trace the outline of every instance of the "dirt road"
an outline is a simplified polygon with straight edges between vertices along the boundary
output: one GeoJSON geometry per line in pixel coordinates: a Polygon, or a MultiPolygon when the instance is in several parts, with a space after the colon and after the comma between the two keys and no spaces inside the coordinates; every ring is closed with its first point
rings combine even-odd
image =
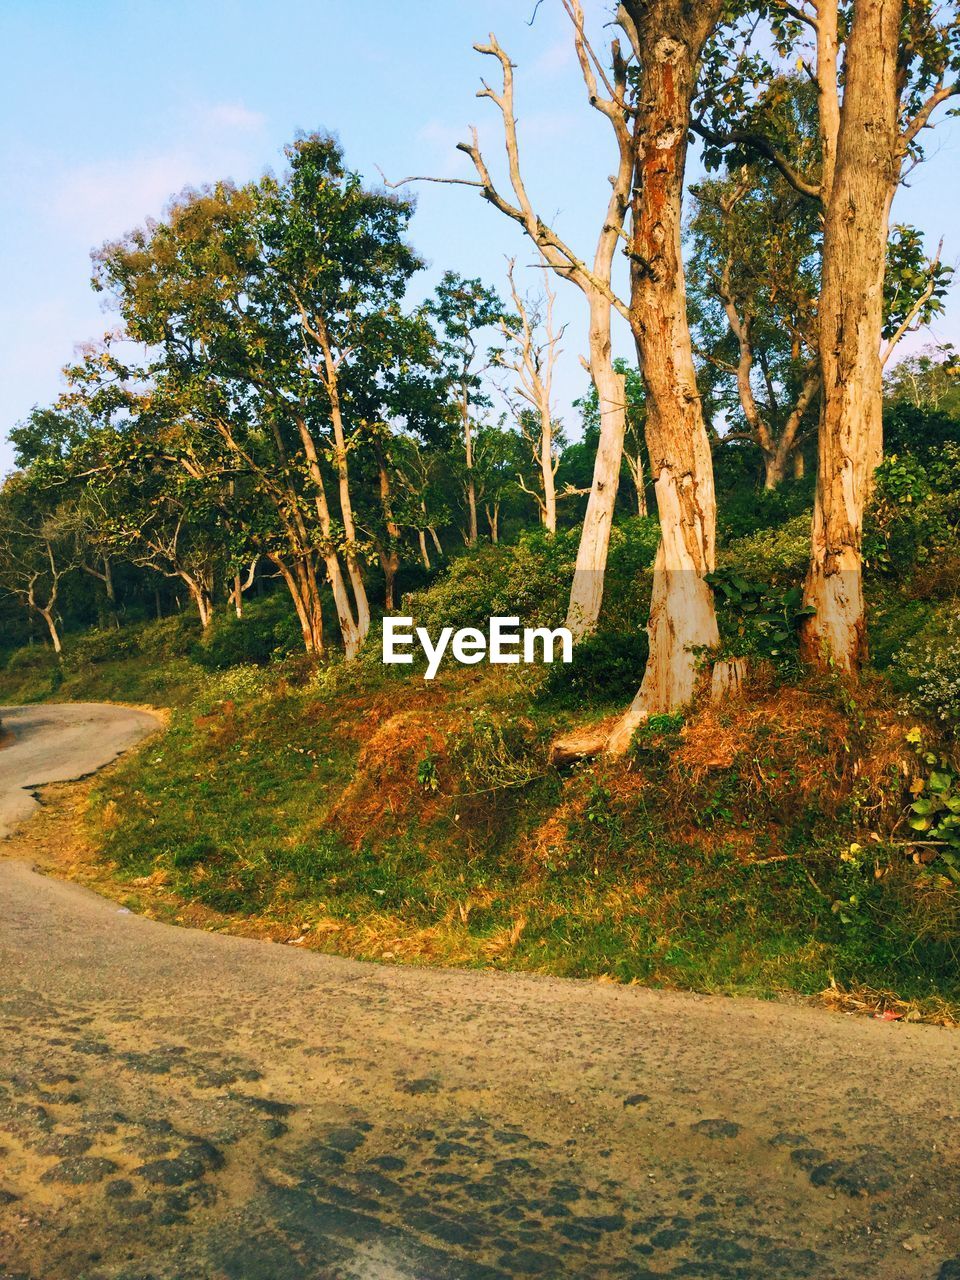
{"type": "Polygon", "coordinates": [[[315,1280],[480,1280],[520,1276],[571,1277],[960,1280],[960,1227],[956,1211],[960,1157],[960,1037],[948,1030],[847,1018],[813,1009],[493,973],[431,971],[366,965],[281,946],[181,929],[138,917],[76,885],[38,875],[14,856],[0,862],[0,1275],[42,1280],[315,1280]]]}

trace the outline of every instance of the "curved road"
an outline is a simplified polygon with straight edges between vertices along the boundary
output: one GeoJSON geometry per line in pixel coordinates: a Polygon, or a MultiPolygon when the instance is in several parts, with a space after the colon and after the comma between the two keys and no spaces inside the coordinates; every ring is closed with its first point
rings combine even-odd
{"type": "Polygon", "coordinates": [[[10,835],[32,812],[36,803],[31,793],[38,785],[80,778],[96,771],[159,727],[159,719],[145,712],[121,706],[79,703],[0,707],[0,720],[4,732],[12,734],[13,742],[0,749],[0,838],[10,835]]]}
{"type": "MultiPolygon", "coordinates": [[[[322,1280],[502,1280],[514,1276],[822,1280],[959,1280],[960,1230],[956,1213],[960,1152],[960,1038],[939,1028],[844,1018],[813,1009],[495,973],[450,972],[366,965],[280,946],[170,927],[131,914],[79,887],[37,875],[20,859],[13,839],[0,871],[0,1276],[30,1280],[322,1280]]],[[[46,724],[33,723],[34,749],[57,744],[72,708],[45,707],[46,724]]],[[[101,746],[106,750],[116,709],[104,709],[101,746]]],[[[6,760],[3,787],[17,784],[16,769],[6,760]]]]}

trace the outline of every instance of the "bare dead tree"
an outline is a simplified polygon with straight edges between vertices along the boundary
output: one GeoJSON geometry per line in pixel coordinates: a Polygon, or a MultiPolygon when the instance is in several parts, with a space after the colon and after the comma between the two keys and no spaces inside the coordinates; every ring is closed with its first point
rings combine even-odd
{"type": "Polygon", "coordinates": [[[537,501],[542,524],[549,533],[555,533],[557,526],[557,494],[555,480],[559,459],[554,443],[554,419],[552,401],[553,376],[565,327],[557,328],[554,321],[555,295],[549,287],[549,269],[543,263],[543,296],[537,300],[526,297],[520,292],[515,279],[515,259],[509,259],[507,273],[515,318],[513,324],[505,319],[499,324],[506,348],[498,356],[497,363],[514,374],[512,387],[503,387],[502,391],[520,430],[530,447],[539,477],[539,488],[530,490],[521,473],[518,477],[519,488],[537,501]]]}

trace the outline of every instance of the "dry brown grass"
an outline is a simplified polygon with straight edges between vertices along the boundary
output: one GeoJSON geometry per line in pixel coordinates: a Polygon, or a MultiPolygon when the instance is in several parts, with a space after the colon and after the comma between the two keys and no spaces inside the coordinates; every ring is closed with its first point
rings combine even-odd
{"type": "Polygon", "coordinates": [[[838,1013],[867,1016],[886,1021],[901,1020],[908,1022],[921,1022],[954,1028],[960,1025],[947,1002],[934,998],[918,1001],[903,1000],[891,992],[862,986],[854,988],[848,988],[832,983],[829,987],[812,998],[812,1002],[838,1013]]]}

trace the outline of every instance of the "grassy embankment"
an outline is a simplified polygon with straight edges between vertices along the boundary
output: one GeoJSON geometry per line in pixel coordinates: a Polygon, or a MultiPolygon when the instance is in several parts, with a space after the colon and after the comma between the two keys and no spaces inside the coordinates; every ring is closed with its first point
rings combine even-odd
{"type": "MultiPolygon", "coordinates": [[[[624,700],[630,649],[607,637],[595,649],[601,688],[582,665],[563,681],[529,670],[455,669],[428,685],[410,668],[383,669],[376,654],[358,665],[312,671],[296,658],[214,672],[204,670],[185,624],[170,622],[122,632],[124,653],[104,634],[56,670],[43,655],[18,659],[0,675],[0,700],[103,698],[173,707],[169,730],[111,770],[91,792],[89,835],[118,895],[134,909],[370,959],[510,968],[759,995],[819,992],[833,984],[887,991],[929,1010],[960,1007],[960,891],[936,862],[923,866],[903,840],[908,780],[922,771],[894,690],[878,675],[854,692],[837,681],[795,683],[788,668],[761,665],[743,702],[657,721],[640,734],[628,767],[595,762],[561,775],[547,764],[547,742],[561,728],[611,712],[624,700]]],[[[909,629],[910,600],[895,608],[891,596],[877,613],[891,635],[909,629]]],[[[422,606],[447,609],[450,600],[436,597],[422,606]]]]}

